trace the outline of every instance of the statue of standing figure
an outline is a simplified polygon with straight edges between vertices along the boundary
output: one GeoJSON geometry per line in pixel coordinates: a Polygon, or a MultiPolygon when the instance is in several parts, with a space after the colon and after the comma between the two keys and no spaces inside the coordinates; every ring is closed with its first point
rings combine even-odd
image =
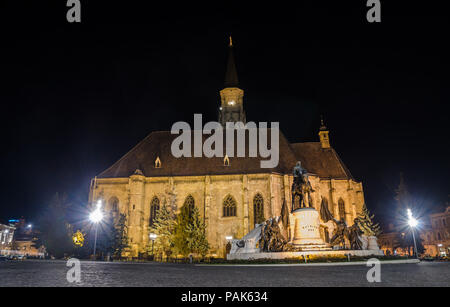
{"type": "Polygon", "coordinates": [[[287,242],[281,233],[281,228],[280,230],[279,224],[281,217],[277,218],[272,218],[266,221],[263,226],[261,232],[261,238],[259,242],[259,246],[263,252],[279,252],[283,251],[286,247],[287,242]]]}
{"type": "Polygon", "coordinates": [[[293,172],[294,178],[292,188],[291,190],[292,194],[292,200],[291,213],[295,210],[300,208],[313,207],[313,205],[311,197],[311,193],[314,192],[310,183],[309,180],[306,169],[303,168],[300,161],[298,161],[294,168],[293,172]],[[298,200],[298,202],[295,201],[298,200]]]}

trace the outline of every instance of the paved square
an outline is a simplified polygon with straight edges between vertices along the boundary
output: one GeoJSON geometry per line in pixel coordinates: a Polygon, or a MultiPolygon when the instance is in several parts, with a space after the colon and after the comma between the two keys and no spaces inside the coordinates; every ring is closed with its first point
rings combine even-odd
{"type": "Polygon", "coordinates": [[[450,286],[450,263],[436,262],[422,262],[418,264],[381,264],[381,283],[368,283],[366,279],[367,272],[370,268],[362,265],[346,266],[282,267],[249,267],[227,266],[199,266],[184,264],[104,262],[81,261],[81,282],[77,284],[67,283],[66,276],[68,269],[65,261],[41,261],[25,260],[27,261],[0,262],[0,286],[139,286],[207,287],[234,287],[238,286],[251,287],[275,287],[292,286],[296,287],[321,286],[450,286]]]}

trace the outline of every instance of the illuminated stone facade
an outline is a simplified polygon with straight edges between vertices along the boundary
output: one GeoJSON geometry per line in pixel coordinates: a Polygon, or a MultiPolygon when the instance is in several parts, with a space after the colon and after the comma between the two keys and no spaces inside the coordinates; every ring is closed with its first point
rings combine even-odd
{"type": "MultiPolygon", "coordinates": [[[[198,208],[207,225],[207,236],[212,248],[211,253],[223,257],[226,242],[225,236],[241,237],[254,228],[255,216],[253,201],[257,193],[264,199],[264,218],[280,215],[283,198],[290,202],[290,192],[293,176],[272,173],[262,174],[213,175],[197,176],[155,177],[147,177],[140,175],[132,175],[127,178],[98,178],[94,180],[91,189],[91,200],[104,199],[106,204],[105,211],[114,210],[117,202],[119,211],[128,215],[130,241],[134,257],[140,252],[144,253],[149,243],[149,227],[151,203],[154,197],[158,198],[162,204],[179,209],[189,195],[193,197],[198,208]],[[236,201],[236,216],[230,217],[223,217],[223,201],[230,194],[236,201]]],[[[310,179],[312,187],[315,191],[312,196],[315,209],[320,210],[320,204],[323,199],[333,204],[332,208],[334,216],[340,216],[338,205],[339,200],[343,200],[345,208],[345,219],[348,225],[352,225],[357,213],[361,211],[364,201],[362,184],[351,179],[326,179],[311,175],[310,179]]],[[[326,242],[326,237],[322,228],[321,232],[326,242]]]]}

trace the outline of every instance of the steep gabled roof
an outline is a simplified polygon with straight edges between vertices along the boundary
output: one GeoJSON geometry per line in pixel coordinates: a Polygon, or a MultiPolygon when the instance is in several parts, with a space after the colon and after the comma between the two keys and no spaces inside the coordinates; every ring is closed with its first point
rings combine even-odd
{"type": "Polygon", "coordinates": [[[334,149],[332,148],[323,149],[320,142],[307,142],[303,143],[294,143],[290,145],[298,160],[300,160],[308,172],[316,174],[322,178],[340,178],[353,179],[351,174],[334,149]]]}
{"type": "MultiPolygon", "coordinates": [[[[303,166],[311,173],[316,174],[320,177],[345,178],[352,178],[348,171],[333,149],[322,150],[319,143],[302,143],[290,144],[280,131],[279,146],[280,151],[278,167],[272,168],[261,168],[260,161],[269,159],[258,156],[254,158],[248,157],[230,157],[230,166],[224,166],[224,157],[218,157],[209,158],[203,157],[185,157],[175,158],[171,152],[171,144],[178,135],[173,135],[168,131],[151,132],[149,135],[109,168],[99,174],[98,178],[121,178],[128,177],[134,173],[136,169],[140,169],[146,177],[178,176],[216,175],[270,173],[291,174],[297,161],[301,161],[303,166]],[[162,164],[161,168],[155,168],[155,161],[158,156],[162,164]]],[[[203,136],[203,141],[210,136],[203,136]]],[[[248,136],[246,141],[248,149],[248,136]]]]}

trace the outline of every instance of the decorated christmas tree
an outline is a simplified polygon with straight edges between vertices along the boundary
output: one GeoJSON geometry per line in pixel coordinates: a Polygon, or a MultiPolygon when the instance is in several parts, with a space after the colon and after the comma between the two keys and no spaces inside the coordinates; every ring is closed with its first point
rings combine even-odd
{"type": "Polygon", "coordinates": [[[150,241],[149,247],[149,251],[154,248],[154,254],[159,255],[163,255],[167,256],[171,255],[173,246],[173,234],[175,226],[175,218],[171,211],[170,212],[165,204],[157,212],[155,218],[151,227],[150,228],[150,233],[156,234],[156,238],[154,242],[154,246],[152,249],[152,244],[150,241]]]}
{"type": "Polygon", "coordinates": [[[113,239],[114,237],[113,246],[113,254],[114,258],[118,259],[122,259],[122,254],[129,249],[127,230],[127,220],[126,215],[121,213],[119,216],[117,223],[114,228],[113,233],[113,239]]]}
{"type": "Polygon", "coordinates": [[[187,242],[188,242],[189,235],[187,231],[190,224],[192,224],[192,213],[188,205],[184,204],[180,209],[180,211],[176,218],[176,221],[173,234],[173,239],[174,249],[176,253],[184,256],[188,256],[191,251],[188,246],[187,242]]]}
{"type": "Polygon", "coordinates": [[[203,258],[208,252],[209,248],[209,244],[206,237],[206,224],[201,220],[198,209],[195,206],[192,213],[192,223],[187,226],[188,239],[187,242],[188,249],[193,253],[201,255],[203,258]]]}
{"type": "Polygon", "coordinates": [[[184,256],[187,256],[192,253],[204,256],[208,253],[209,245],[206,236],[206,225],[201,219],[199,213],[198,208],[189,206],[188,204],[184,204],[181,208],[180,212],[177,216],[173,238],[174,248],[175,252],[184,256]]]}
{"type": "Polygon", "coordinates": [[[373,220],[374,216],[370,214],[370,212],[365,204],[364,204],[362,209],[362,213],[358,214],[357,220],[357,224],[363,234],[363,235],[370,236],[377,236],[381,233],[380,227],[378,223],[374,224],[373,220]]]}

